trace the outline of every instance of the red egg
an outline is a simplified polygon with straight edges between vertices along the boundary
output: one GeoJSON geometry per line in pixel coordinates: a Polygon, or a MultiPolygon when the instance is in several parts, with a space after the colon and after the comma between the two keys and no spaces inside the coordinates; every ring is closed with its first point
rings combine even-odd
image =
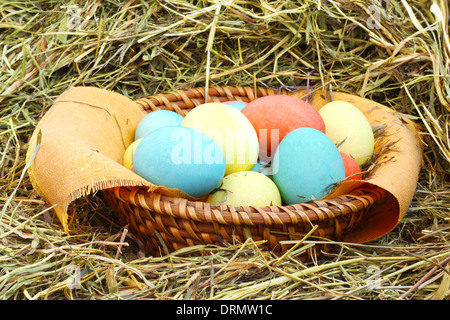
{"type": "Polygon", "coordinates": [[[363,175],[359,174],[361,170],[355,159],[346,153],[340,152],[341,155],[344,163],[345,171],[345,177],[347,177],[352,176],[347,180],[361,180],[363,175]]]}
{"type": "Polygon", "coordinates": [[[325,133],[325,124],[320,114],[312,105],[301,99],[296,97],[285,95],[270,95],[258,98],[248,103],[241,111],[249,120],[257,132],[260,146],[260,153],[262,157],[269,156],[273,153],[283,138],[290,132],[298,128],[305,127],[313,128],[325,133]]]}

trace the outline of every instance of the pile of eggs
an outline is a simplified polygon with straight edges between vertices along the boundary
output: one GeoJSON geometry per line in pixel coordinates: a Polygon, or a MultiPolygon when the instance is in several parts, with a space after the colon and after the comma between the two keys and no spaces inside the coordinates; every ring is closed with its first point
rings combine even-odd
{"type": "Polygon", "coordinates": [[[374,137],[370,123],[358,108],[346,101],[331,101],[318,110],[301,98],[285,95],[270,95],[258,98],[248,103],[233,101],[221,103],[204,103],[194,108],[184,117],[172,111],[164,110],[153,111],[142,119],[135,132],[135,140],[125,151],[123,165],[155,185],[178,189],[195,198],[201,198],[213,205],[254,206],[287,205],[323,198],[334,185],[343,179],[362,179],[361,166],[371,158],[374,150],[374,137]]]}

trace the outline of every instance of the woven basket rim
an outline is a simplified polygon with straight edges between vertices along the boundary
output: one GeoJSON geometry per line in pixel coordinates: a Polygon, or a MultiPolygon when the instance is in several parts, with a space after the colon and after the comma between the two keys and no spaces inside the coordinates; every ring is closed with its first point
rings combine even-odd
{"type": "Polygon", "coordinates": [[[359,188],[353,192],[331,199],[310,201],[291,205],[269,206],[262,207],[254,206],[246,206],[236,207],[229,205],[213,205],[204,201],[196,200],[190,200],[183,198],[164,195],[158,192],[149,192],[143,187],[114,187],[111,191],[118,199],[134,206],[141,207],[154,212],[167,214],[173,217],[202,222],[209,222],[225,224],[251,225],[295,224],[300,222],[311,223],[325,221],[343,216],[347,216],[365,209],[381,201],[385,201],[389,195],[384,189],[376,187],[359,188]]]}

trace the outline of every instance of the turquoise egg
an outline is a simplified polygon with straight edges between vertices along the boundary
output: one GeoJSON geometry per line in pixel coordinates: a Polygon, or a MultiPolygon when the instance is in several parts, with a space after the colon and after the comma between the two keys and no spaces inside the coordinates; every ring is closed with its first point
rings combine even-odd
{"type": "Polygon", "coordinates": [[[331,189],[333,185],[345,177],[345,170],[342,158],[336,146],[325,134],[318,130],[305,127],[291,131],[280,143],[275,153],[273,163],[273,179],[280,191],[284,205],[306,202],[313,199],[318,200],[324,197],[331,189]]]}
{"type": "Polygon", "coordinates": [[[251,171],[258,172],[272,179],[272,167],[270,164],[260,160],[258,160],[258,161],[254,166],[251,171]]]}
{"type": "Polygon", "coordinates": [[[241,111],[247,104],[248,103],[237,101],[227,101],[222,103],[227,104],[233,107],[239,111],[241,111]]]}
{"type": "Polygon", "coordinates": [[[158,110],[149,113],[140,121],[136,129],[135,136],[135,140],[137,140],[144,137],[151,132],[162,127],[171,126],[180,126],[182,121],[183,121],[184,117],[177,113],[173,111],[167,110],[158,110]]]}
{"type": "Polygon", "coordinates": [[[155,130],[145,136],[136,149],[133,160],[133,168],[134,172],[153,184],[181,190],[193,197],[199,198],[209,193],[220,184],[225,172],[225,161],[223,153],[221,149],[216,142],[204,134],[191,128],[181,127],[163,127],[155,130]]]}

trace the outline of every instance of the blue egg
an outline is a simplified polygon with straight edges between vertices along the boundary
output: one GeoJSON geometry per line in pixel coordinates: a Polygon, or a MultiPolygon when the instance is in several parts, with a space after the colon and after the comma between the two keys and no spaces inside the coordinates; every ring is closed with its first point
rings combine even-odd
{"type": "Polygon", "coordinates": [[[313,199],[318,200],[322,198],[329,192],[332,185],[345,177],[345,170],[342,158],[336,146],[325,134],[318,130],[310,128],[304,127],[292,131],[286,135],[279,145],[275,153],[273,163],[273,179],[280,191],[284,203],[289,204],[302,203],[313,199]]]}
{"type": "Polygon", "coordinates": [[[224,103],[229,105],[233,107],[239,111],[241,111],[246,105],[246,103],[245,102],[231,101],[228,101],[224,102],[224,103]]]}
{"type": "Polygon", "coordinates": [[[137,140],[144,137],[151,132],[162,127],[171,126],[180,126],[182,121],[183,121],[184,117],[177,113],[173,111],[165,110],[158,110],[149,113],[140,121],[137,127],[135,134],[135,140],[137,140]]]}
{"type": "Polygon", "coordinates": [[[259,172],[260,173],[272,179],[272,166],[268,163],[258,160],[258,161],[254,166],[251,171],[259,172]]]}
{"type": "Polygon", "coordinates": [[[181,190],[193,197],[199,198],[209,193],[220,184],[225,172],[225,159],[222,151],[216,142],[204,134],[191,128],[174,126],[172,127],[163,127],[153,131],[142,139],[135,152],[133,160],[133,168],[134,172],[153,184],[181,190]]]}

